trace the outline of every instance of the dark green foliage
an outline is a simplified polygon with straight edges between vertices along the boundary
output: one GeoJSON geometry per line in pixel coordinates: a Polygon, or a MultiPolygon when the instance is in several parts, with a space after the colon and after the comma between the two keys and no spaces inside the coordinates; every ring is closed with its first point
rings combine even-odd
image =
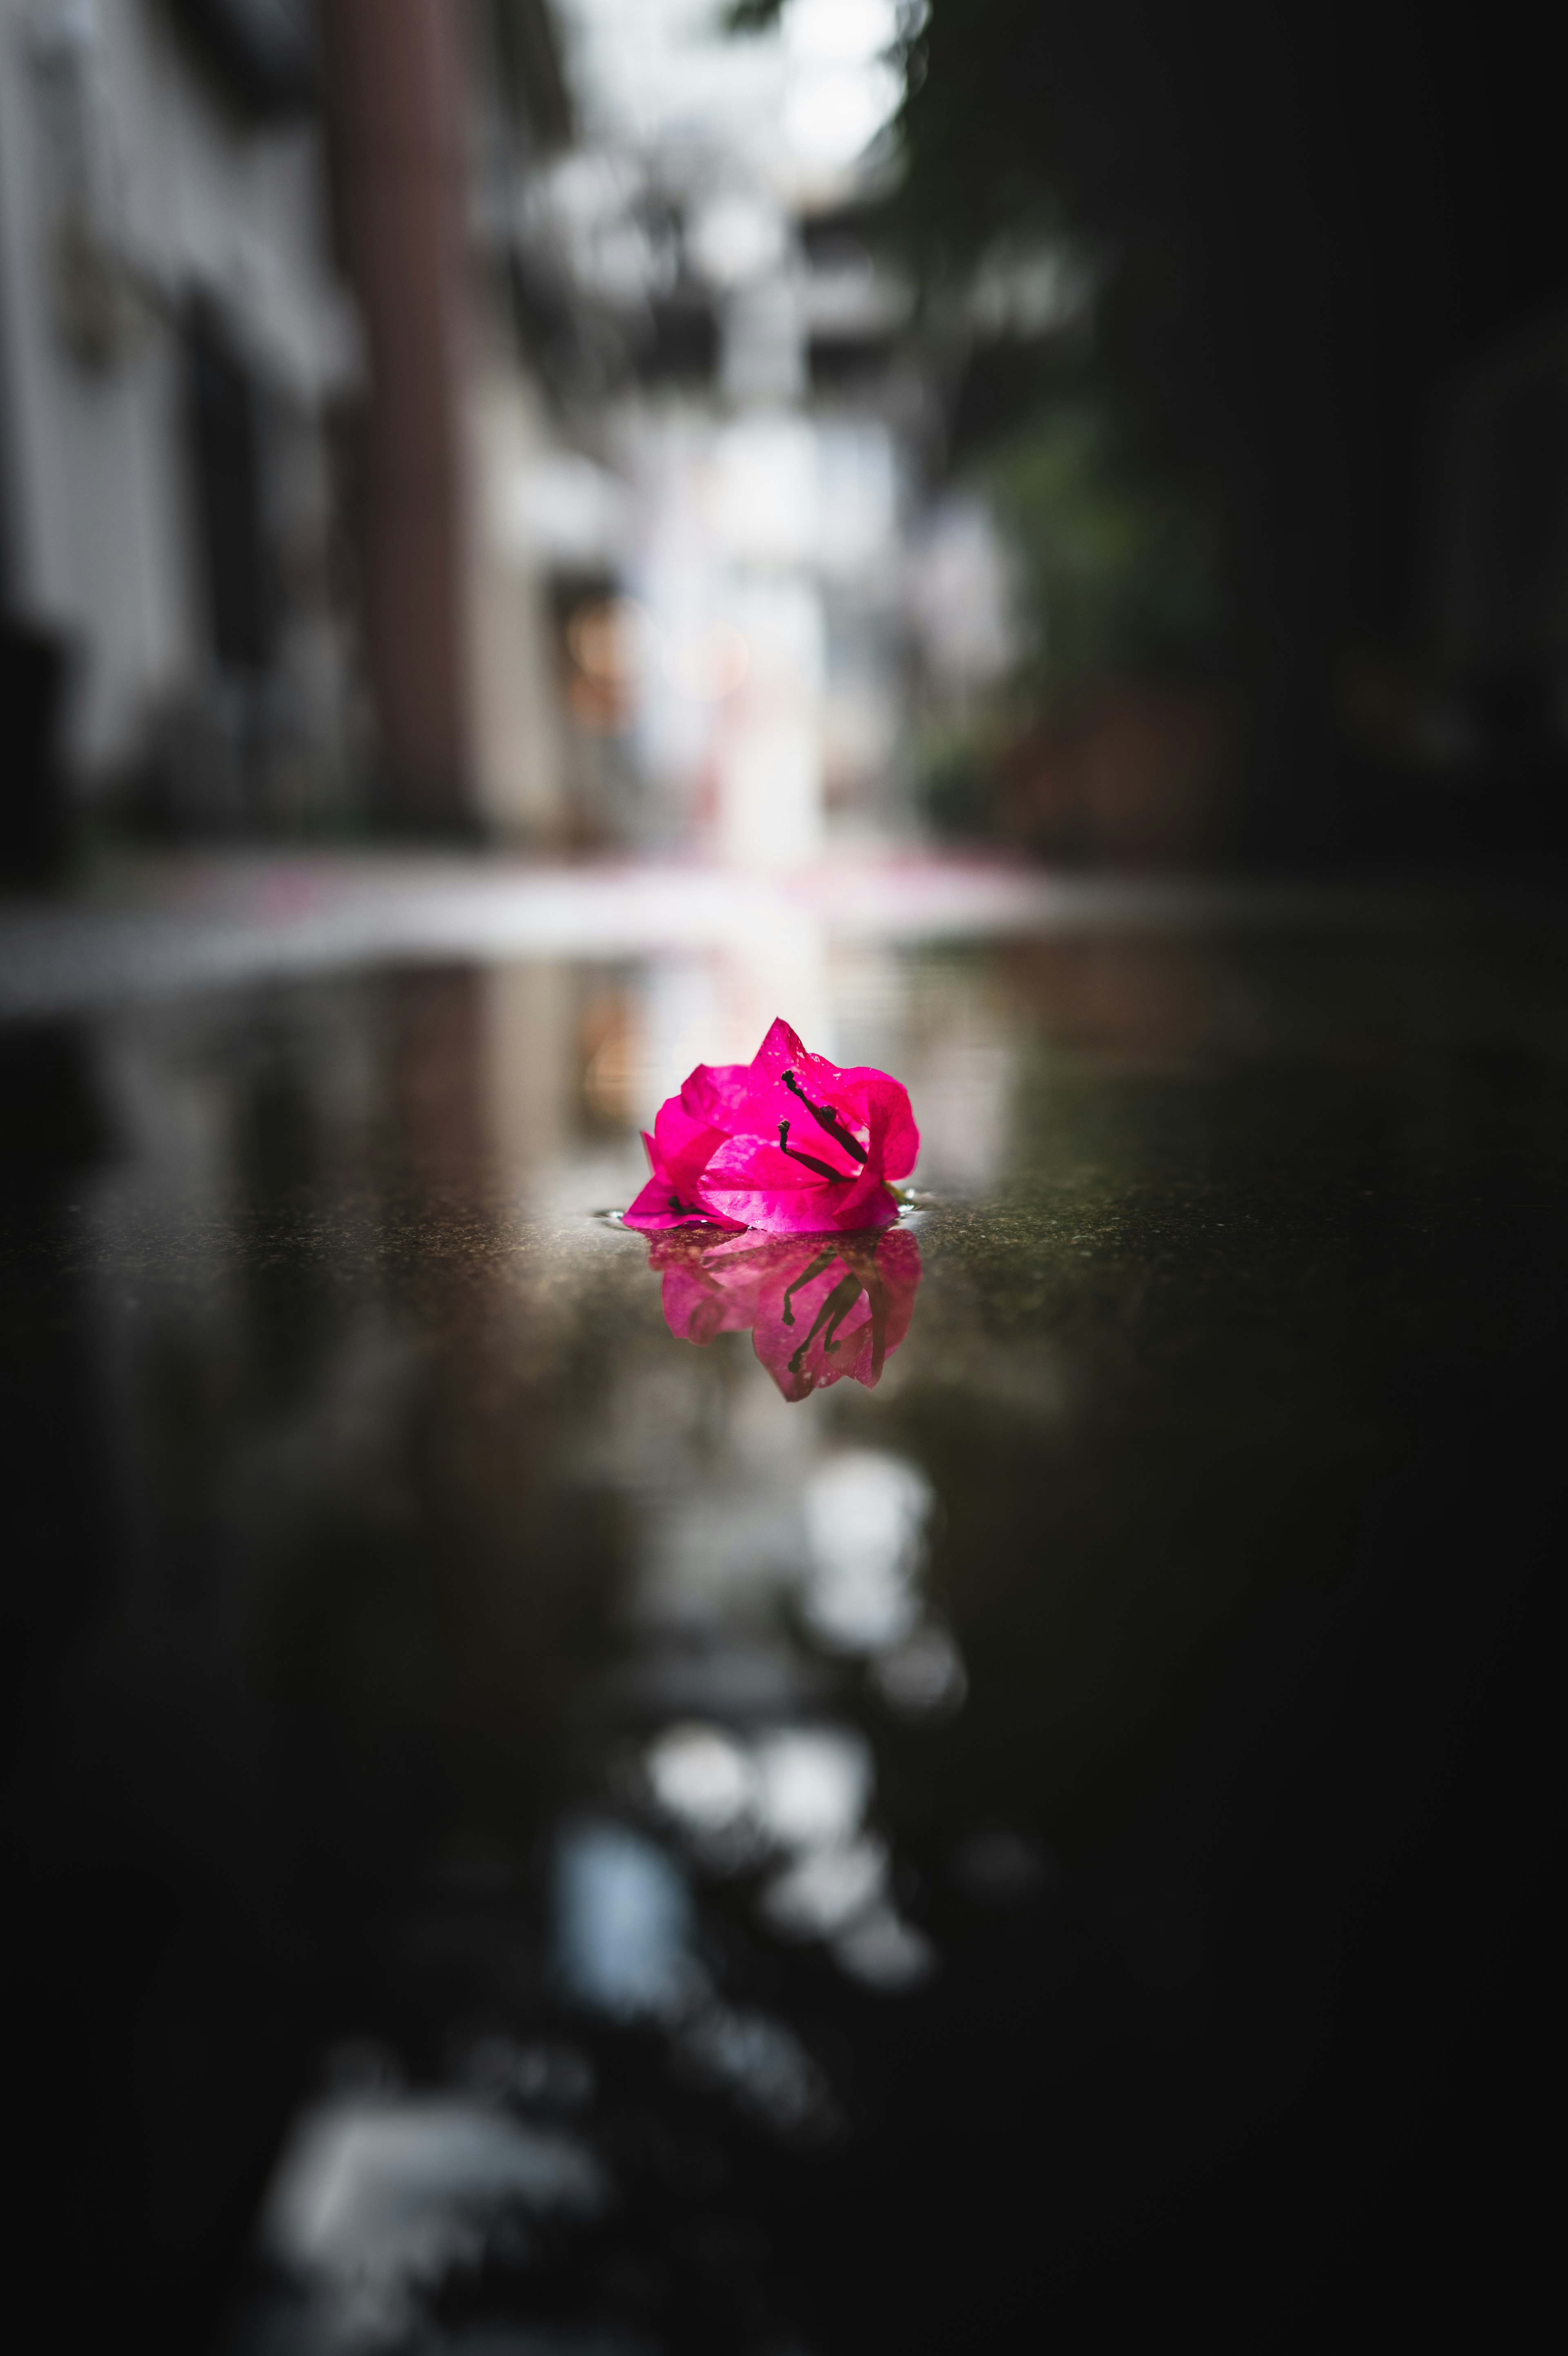
{"type": "Polygon", "coordinates": [[[1031,669],[1041,685],[1055,687],[1133,669],[1162,669],[1200,660],[1215,625],[1216,605],[1208,530],[1194,499],[1147,463],[1106,396],[1087,388],[1075,397],[1060,398],[1025,421],[993,452],[983,468],[997,517],[1019,560],[1026,603],[1037,629],[1031,669]]]}
{"type": "Polygon", "coordinates": [[[998,238],[1011,234],[1036,235],[1060,230],[1064,217],[1064,193],[1041,92],[1051,86],[1047,54],[1058,12],[1048,7],[1020,7],[1015,0],[939,0],[908,48],[908,92],[898,122],[908,169],[891,214],[898,232],[931,280],[971,265],[998,238]]]}
{"type": "Polygon", "coordinates": [[[981,841],[993,830],[993,776],[985,744],[972,732],[931,747],[921,769],[918,789],[923,817],[937,836],[954,841],[981,841]]]}

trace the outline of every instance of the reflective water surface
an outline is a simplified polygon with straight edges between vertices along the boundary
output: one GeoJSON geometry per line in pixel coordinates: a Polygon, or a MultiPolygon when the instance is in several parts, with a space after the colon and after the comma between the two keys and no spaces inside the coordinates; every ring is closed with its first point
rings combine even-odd
{"type": "Polygon", "coordinates": [[[997,2344],[1136,2308],[1331,2310],[1363,2265],[1387,2288],[1507,2195],[1512,2146],[1484,2122],[1530,2058],[1520,1975],[1541,1878],[1538,1608],[1563,1316],[1568,962],[1551,926],[1448,923],[1242,934],[1144,930],[941,948],[839,946],[382,971],[213,992],[0,1035],[12,1121],[5,1151],[12,1581],[13,1966],[38,2267],[62,2314],[156,2317],[166,2344],[289,2356],[349,2350],[830,2351],[997,2344]],[[882,1239],[642,1238],[605,1217],[642,1183],[638,1130],[693,1062],[746,1055],[778,1012],[821,1051],[905,1078],[924,1133],[917,1207],[882,1239]]]}

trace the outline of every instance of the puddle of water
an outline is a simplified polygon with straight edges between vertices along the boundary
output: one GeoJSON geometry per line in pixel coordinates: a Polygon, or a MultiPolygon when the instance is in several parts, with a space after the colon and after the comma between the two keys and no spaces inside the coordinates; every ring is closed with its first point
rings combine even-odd
{"type": "Polygon", "coordinates": [[[88,2154],[55,2243],[106,2233],[138,2298],[224,2313],[233,2349],[845,2348],[983,2338],[1043,2269],[1072,2297],[1119,2248],[1203,2226],[1185,2200],[1333,2062],[1363,1878],[1433,1832],[1398,1777],[1445,1790],[1444,1719],[1519,1603],[1506,1575],[1480,1600],[1442,1542],[1521,1527],[1529,1481],[1498,1506],[1505,1421],[1543,1380],[1560,1302],[1564,973],[1539,944],[1140,934],[986,948],[816,950],[817,1047],[905,1077],[924,1131],[919,1212],[871,1238],[639,1237],[603,1214],[642,1183],[637,1130],[697,1054],[733,1052],[736,1007],[771,1019],[766,978],[714,956],[376,973],[148,1006],[4,1039],[18,1144],[7,1150],[14,1515],[25,1559],[13,1734],[25,1760],[21,1959],[39,2032],[38,2149],[88,2154]],[[1401,1664],[1424,1644],[1423,1703],[1401,1664]]]}

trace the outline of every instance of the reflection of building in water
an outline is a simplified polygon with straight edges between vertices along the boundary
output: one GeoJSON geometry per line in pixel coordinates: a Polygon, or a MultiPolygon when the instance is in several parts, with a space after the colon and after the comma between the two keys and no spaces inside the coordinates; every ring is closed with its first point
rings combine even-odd
{"type": "MultiPolygon", "coordinates": [[[[91,1275],[105,1382],[130,1447],[117,1513],[136,1535],[99,1653],[70,1669],[70,1709],[90,1722],[55,1817],[62,1854],[104,1840],[130,1860],[172,1857],[203,1913],[215,2006],[241,2004],[262,1965],[235,1951],[227,1907],[284,1911],[319,1973],[347,1975],[347,2032],[381,2044],[338,2051],[286,2144],[267,2208],[256,2297],[285,2346],[349,2350],[397,2325],[422,2345],[427,2297],[468,2270],[495,2310],[523,2315],[565,2267],[579,2305],[671,2198],[700,2212],[733,2136],[805,2153],[853,2129],[855,2102],[800,1993],[815,1968],[875,2001],[925,1986],[936,1963],[877,1785],[879,1730],[942,1721],[964,1695],[956,1645],[923,1584],[931,1492],[912,1461],[804,1405],[788,1409],[749,1355],[686,1351],[665,1332],[642,1241],[582,1216],[582,1185],[629,1144],[628,1106],[599,1062],[653,986],[646,968],[539,965],[398,974],[109,1017],[97,1044],[117,1159],[72,1183],[92,1268],[118,1266],[176,1203],[206,1206],[176,1262],[154,1258],[133,1286],[91,1275]],[[672,2194],[630,2124],[651,2109],[691,2180],[672,2194]],[[360,1965],[388,1980],[417,2033],[391,2029],[360,1965]],[[338,1237],[327,1285],[310,1238],[327,1217],[338,1237]],[[291,1894],[268,1897],[267,1858],[291,1857],[291,1894]],[[124,1738],[156,1715],[156,1744],[124,1738]]],[[[235,2155],[213,2148],[191,2233],[243,2230],[235,2155]]],[[[178,1924],[124,1933],[138,1973],[177,1978],[178,1924]]],[[[169,2183],[152,2162],[119,2230],[138,2253],[169,2183]]],[[[259,2045],[239,2073],[258,2100],[277,2057],[259,2045]]],[[[209,2145],[173,2093],[179,2142],[209,2145]]]]}
{"type": "MultiPolygon", "coordinates": [[[[1472,1049],[1497,953],[1390,938],[1250,940],[1101,938],[978,958],[852,952],[830,978],[841,1046],[921,1079],[896,1044],[948,1019],[995,1058],[971,1109],[997,1094],[988,1202],[929,1207],[920,1321],[875,1394],[848,1382],[787,1407],[738,1333],[695,1350],[669,1337],[641,1241],[551,1196],[557,1175],[628,1128],[627,1070],[647,972],[631,960],[494,976],[439,967],[112,1008],[83,1038],[20,1041],[6,1079],[40,1124],[0,1152],[24,1243],[0,1270],[27,1320],[9,1375],[31,1544],[16,1597],[40,1640],[13,1668],[29,1734],[27,1827],[10,1853],[41,2280],[94,2255],[76,2296],[157,2316],[171,2348],[218,2344],[217,2308],[239,2283],[234,2356],[709,2347],[920,2344],[933,2281],[945,2346],[1016,2244],[985,2321],[1050,2262],[1084,2262],[1082,2224],[1162,2231],[1196,2148],[1251,2159],[1261,2117],[1294,2139],[1298,2055],[1332,2033],[1343,1987],[1323,1957],[1354,1930],[1409,1791],[1397,1774],[1339,1900],[1300,1859],[1334,1851],[1389,1730],[1378,1679],[1316,1816],[1326,1726],[1347,1692],[1320,1632],[1363,1620],[1364,1592],[1337,1574],[1349,1497],[1371,1495],[1371,1575],[1384,1576],[1388,1474],[1428,1479],[1406,1436],[1432,1394],[1397,1267],[1395,1350],[1356,1360],[1369,1265],[1422,1264],[1479,1112],[1518,1106],[1520,1052],[1489,1077],[1472,1049]],[[1254,1629],[1273,1680],[1222,1693],[1250,1599],[1274,1595],[1254,1629]],[[1329,1151],[1331,1207],[1312,1252],[1290,1173],[1329,1151]],[[1256,1972],[1259,1880],[1278,1920],[1278,1976],[1256,1972]],[[1278,1989],[1298,2030],[1263,2075],[1278,1989]],[[1276,1705],[1300,1730],[1283,1755],[1259,1744],[1276,1705]],[[937,2253],[929,2278],[904,2275],[916,2240],[937,2253]]],[[[1499,1230],[1532,1278],[1550,1262],[1555,1210],[1536,1166],[1499,1230]]],[[[1520,969],[1518,1037],[1537,1048],[1554,1009],[1532,950],[1520,969]]],[[[1433,1722],[1470,1690],[1472,1622],[1458,1615],[1433,1722]]],[[[1476,1361],[1503,1364],[1514,1310],[1487,1290],[1476,1361]]],[[[1408,1620],[1382,1622],[1392,1690],[1408,1683],[1408,1620]]],[[[1425,1543],[1410,1553],[1418,1634],[1429,1601],[1425,1543]]],[[[1343,2147],[1343,2080],[1323,2149],[1343,2147]]],[[[1427,1827],[1444,1854],[1444,1778],[1427,1827]]]]}
{"type": "MultiPolygon", "coordinates": [[[[975,2019],[973,1925],[1056,1903],[1044,1832],[1120,1744],[1143,1740],[1237,1592],[1225,1529],[1273,1529],[1305,1401],[1342,1397],[1342,1325],[1331,1319],[1310,1368],[1259,1418],[1252,1372],[1161,1277],[1162,1229],[1209,1220],[1208,1134],[1190,1113],[1193,1187],[1146,1207],[1144,1120],[1169,1127],[1171,1087],[1257,1018],[1208,942],[1101,938],[973,957],[826,945],[822,981],[839,1050],[907,1073],[950,1163],[1004,1199],[987,1218],[950,1199],[925,1211],[922,1313],[875,1393],[847,1381],[787,1406],[739,1333],[697,1350],[670,1337],[642,1240],[587,1215],[585,1192],[630,1148],[638,1055],[667,976],[636,960],[405,971],[110,1014],[94,1042],[114,1162],[61,1151],[48,1234],[76,1253],[120,1440],[108,1511],[128,1533],[89,1638],[70,1652],[48,1783],[49,1842],[78,1893],[38,1909],[31,1936],[69,1999],[104,2013],[102,2078],[129,2123],[150,1989],[176,1989],[192,2067],[163,2078],[167,2138],[145,2151],[132,2123],[93,2178],[137,2280],[245,2240],[267,2157],[280,2155],[239,2346],[335,2351],[396,2327],[417,2351],[464,2342],[446,2307],[520,2333],[552,2310],[587,2331],[679,2343],[683,2299],[800,2327],[774,2190],[789,2169],[813,2223],[846,2169],[898,2165],[869,2104],[925,2104],[922,2051],[953,2053],[943,2008],[975,2019]],[[139,1912],[83,1863],[107,1852],[133,1888],[174,1886],[180,1900],[139,1912]],[[1151,1408],[1149,1369],[1174,1344],[1195,1378],[1151,1408]],[[1005,1199],[1030,1134],[1040,1196],[1005,1199]],[[107,1916],[126,1982],[96,1985],[107,1916]],[[248,2161],[234,2118],[274,2103],[248,2161]],[[715,2215],[742,2257],[715,2256],[715,2215]]],[[[1117,1901],[1088,1914],[1096,1988],[1114,1945],[1117,1901]]],[[[87,1389],[81,1367],[56,1355],[49,1394],[87,1389]]],[[[1032,1963],[1005,2035],[1039,2012],[1032,1963]]]]}
{"type": "Polygon", "coordinates": [[[780,1937],[825,1941],[843,1970],[887,1990],[918,1983],[933,1965],[929,1942],[899,1912],[889,1849],[875,1827],[872,1754],[831,1699],[862,1666],[886,1705],[912,1719],[941,1716],[962,1702],[965,1678],[955,1645],[920,1591],[931,1490],[913,1464],[876,1449],[845,1449],[822,1419],[821,1397],[780,1421],[759,1369],[729,1360],[721,1380],[725,1440],[719,1475],[704,1474],[690,1419],[716,1406],[712,1377],[665,1365],[639,1376],[636,1394],[617,1403],[605,1471],[636,1500],[642,1564],[628,1606],[639,1640],[635,1693],[653,1730],[644,1750],[640,1785],[698,1871],[753,1887],[757,1918],[780,1937]]]}

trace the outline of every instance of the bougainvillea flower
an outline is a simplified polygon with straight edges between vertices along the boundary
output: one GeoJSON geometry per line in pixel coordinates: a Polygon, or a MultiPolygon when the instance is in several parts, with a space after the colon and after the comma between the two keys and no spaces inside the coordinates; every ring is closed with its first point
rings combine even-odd
{"type": "Polygon", "coordinates": [[[776,1020],[750,1065],[699,1066],[659,1111],[652,1136],[643,1134],[653,1175],[624,1216],[628,1226],[657,1230],[702,1222],[785,1236],[884,1227],[899,1206],[888,1183],[906,1177],[914,1167],[919,1140],[905,1087],[888,1075],[866,1066],[842,1069],[806,1050],[789,1025],[776,1020]]]}
{"type": "Polygon", "coordinates": [[[796,1401],[848,1376],[870,1389],[879,1382],[886,1357],[907,1336],[922,1271],[918,1244],[908,1230],[770,1237],[753,1231],[714,1238],[689,1230],[659,1237],[650,1247],[650,1266],[661,1273],[664,1316],[673,1335],[705,1345],[721,1332],[752,1330],[755,1352],[786,1398],[796,1401]]]}

